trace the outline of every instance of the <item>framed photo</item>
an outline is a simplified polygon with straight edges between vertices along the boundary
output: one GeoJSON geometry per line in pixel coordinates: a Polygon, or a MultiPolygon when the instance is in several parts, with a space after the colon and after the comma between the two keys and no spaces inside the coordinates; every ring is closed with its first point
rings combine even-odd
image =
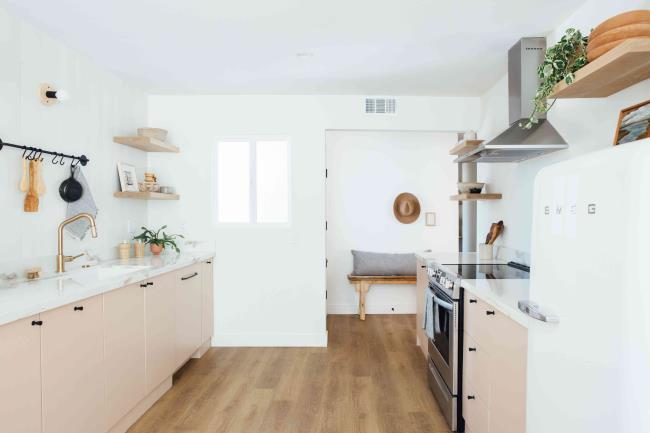
{"type": "Polygon", "coordinates": [[[614,145],[619,145],[639,140],[650,137],[650,100],[622,110],[620,114],[615,137],[614,145]]]}
{"type": "Polygon", "coordinates": [[[121,191],[126,192],[138,192],[139,190],[135,167],[129,164],[121,162],[117,162],[117,166],[119,179],[121,191]]]}

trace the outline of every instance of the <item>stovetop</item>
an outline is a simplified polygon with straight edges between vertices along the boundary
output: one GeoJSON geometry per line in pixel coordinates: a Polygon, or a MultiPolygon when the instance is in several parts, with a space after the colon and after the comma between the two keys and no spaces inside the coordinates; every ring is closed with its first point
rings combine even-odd
{"type": "Polygon", "coordinates": [[[446,268],[454,270],[463,280],[477,279],[530,279],[530,268],[514,262],[506,264],[461,264],[445,265],[446,268]]]}

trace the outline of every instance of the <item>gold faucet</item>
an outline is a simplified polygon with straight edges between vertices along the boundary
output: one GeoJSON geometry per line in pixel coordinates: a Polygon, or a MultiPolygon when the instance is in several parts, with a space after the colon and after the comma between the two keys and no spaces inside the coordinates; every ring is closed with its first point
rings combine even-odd
{"type": "Polygon", "coordinates": [[[93,238],[97,237],[96,225],[93,216],[87,213],[80,213],[62,222],[58,228],[58,245],[56,269],[57,274],[65,272],[65,263],[70,262],[80,257],[85,254],[80,254],[76,256],[67,256],[63,255],[63,230],[65,226],[80,219],[85,218],[89,220],[91,233],[93,238]]]}

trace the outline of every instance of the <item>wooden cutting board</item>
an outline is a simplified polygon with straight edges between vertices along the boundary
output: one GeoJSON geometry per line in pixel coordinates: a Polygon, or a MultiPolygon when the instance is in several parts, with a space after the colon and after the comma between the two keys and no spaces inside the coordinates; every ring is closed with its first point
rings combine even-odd
{"type": "Polygon", "coordinates": [[[630,39],[635,39],[650,38],[650,23],[645,23],[641,24],[632,24],[612,29],[589,41],[587,49],[588,60],[591,62],[617,46],[630,39]]]}
{"type": "Polygon", "coordinates": [[[593,29],[590,35],[590,40],[596,39],[601,35],[613,29],[626,26],[633,24],[646,24],[650,23],[650,10],[636,10],[617,15],[604,21],[593,29]]]}

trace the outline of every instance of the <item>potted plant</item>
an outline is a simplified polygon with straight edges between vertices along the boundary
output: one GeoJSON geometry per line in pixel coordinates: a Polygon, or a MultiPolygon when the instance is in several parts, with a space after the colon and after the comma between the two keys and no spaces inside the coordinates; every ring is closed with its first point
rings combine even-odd
{"type": "Polygon", "coordinates": [[[179,254],[180,250],[176,243],[176,238],[184,238],[184,236],[179,234],[166,234],[163,230],[167,228],[167,225],[164,225],[155,232],[144,227],[140,227],[144,230],[140,235],[134,237],[134,239],[150,245],[150,250],[153,255],[160,255],[166,246],[171,246],[179,254]]]}
{"type": "Polygon", "coordinates": [[[561,39],[553,46],[547,50],[544,61],[537,72],[541,82],[533,100],[534,104],[534,109],[527,123],[519,125],[529,130],[533,125],[538,123],[538,117],[543,114],[549,111],[555,102],[547,103],[547,99],[553,92],[555,85],[563,80],[569,85],[574,81],[576,72],[588,63],[587,54],[588,36],[583,36],[579,30],[569,28],[561,39]]]}

